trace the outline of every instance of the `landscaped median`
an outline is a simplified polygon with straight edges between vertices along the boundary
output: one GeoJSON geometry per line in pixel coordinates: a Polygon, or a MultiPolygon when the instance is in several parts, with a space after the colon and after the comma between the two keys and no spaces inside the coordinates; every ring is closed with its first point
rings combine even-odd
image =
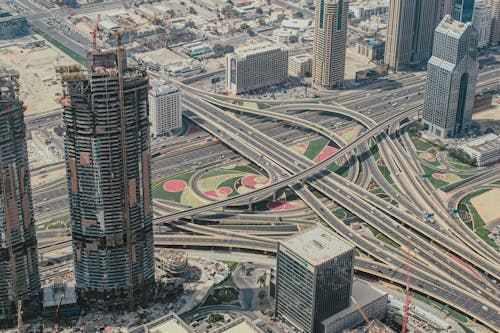
{"type": "Polygon", "coordinates": [[[422,165],[425,174],[429,175],[429,180],[435,188],[439,188],[446,185],[454,183],[473,175],[467,174],[461,174],[447,173],[440,170],[435,169],[422,165]]]}

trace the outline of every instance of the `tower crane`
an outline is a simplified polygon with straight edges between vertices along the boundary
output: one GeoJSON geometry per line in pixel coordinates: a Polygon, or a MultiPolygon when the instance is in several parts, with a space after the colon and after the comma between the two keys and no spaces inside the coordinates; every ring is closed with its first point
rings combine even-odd
{"type": "Polygon", "coordinates": [[[64,298],[64,294],[61,295],[61,296],[57,307],[55,313],[53,320],[54,323],[57,323],[58,321],[58,317],[60,309],[61,308],[62,302],[64,298]]]}
{"type": "Polygon", "coordinates": [[[362,308],[352,296],[350,297],[357,309],[360,313],[362,316],[365,322],[367,323],[369,332],[372,333],[376,333],[375,329],[373,328],[372,323],[369,319],[367,315],[365,313],[362,308]]]}
{"type": "Polygon", "coordinates": [[[21,333],[22,323],[22,301],[20,300],[18,300],[17,315],[18,319],[17,332],[20,333],[21,333]]]}
{"type": "Polygon", "coordinates": [[[95,26],[92,33],[93,40],[93,51],[96,51],[97,49],[97,34],[99,31],[99,25],[101,18],[100,14],[98,14],[95,26]]]}

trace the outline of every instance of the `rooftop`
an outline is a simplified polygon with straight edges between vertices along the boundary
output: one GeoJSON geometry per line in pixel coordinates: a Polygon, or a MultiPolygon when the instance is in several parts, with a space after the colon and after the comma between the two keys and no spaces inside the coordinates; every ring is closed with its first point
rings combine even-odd
{"type": "MultiPolygon", "coordinates": [[[[382,297],[387,297],[387,293],[383,293],[375,289],[363,281],[355,279],[353,282],[352,291],[352,297],[358,304],[361,308],[365,308],[369,304],[382,297]]],[[[322,324],[326,326],[328,324],[336,321],[342,318],[351,313],[359,311],[352,300],[350,306],[322,321],[322,324]]]]}
{"type": "Polygon", "coordinates": [[[463,32],[470,23],[464,23],[458,20],[453,19],[450,15],[446,15],[439,24],[436,30],[443,30],[456,34],[462,34],[463,32]]]}
{"type": "Polygon", "coordinates": [[[240,57],[242,58],[253,55],[258,54],[269,51],[276,51],[285,49],[281,46],[264,42],[262,42],[241,47],[234,51],[233,55],[236,57],[240,57]]]}
{"type": "Polygon", "coordinates": [[[170,94],[178,91],[178,88],[175,86],[171,84],[163,84],[153,85],[152,83],[152,88],[150,92],[151,95],[155,97],[158,96],[160,96],[170,94]]]}
{"type": "Polygon", "coordinates": [[[191,333],[195,332],[180,318],[173,312],[165,316],[161,317],[156,320],[151,322],[128,330],[128,333],[191,333]]]}
{"type": "Polygon", "coordinates": [[[289,238],[281,242],[282,245],[291,250],[314,266],[322,263],[339,255],[351,250],[355,247],[343,239],[332,231],[322,226],[317,226],[289,238]]]}
{"type": "Polygon", "coordinates": [[[483,153],[489,150],[496,149],[500,148],[500,137],[495,134],[491,133],[489,133],[473,140],[460,145],[460,147],[468,147],[480,153],[483,153]]]}

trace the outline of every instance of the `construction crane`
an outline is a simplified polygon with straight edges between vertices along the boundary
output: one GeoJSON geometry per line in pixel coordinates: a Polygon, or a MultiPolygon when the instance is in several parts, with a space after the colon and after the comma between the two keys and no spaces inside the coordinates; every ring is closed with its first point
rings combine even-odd
{"type": "Polygon", "coordinates": [[[58,317],[59,313],[62,303],[62,302],[64,298],[64,294],[61,295],[61,296],[57,307],[55,313],[53,320],[53,322],[57,324],[58,320],[58,317]]]}
{"type": "Polygon", "coordinates": [[[406,333],[408,317],[409,308],[411,300],[410,289],[410,284],[411,276],[410,278],[411,270],[411,239],[409,236],[407,246],[408,246],[407,261],[407,265],[406,286],[406,298],[403,317],[402,328],[402,333],[406,333]]]}
{"type": "Polygon", "coordinates": [[[17,313],[18,319],[17,332],[20,333],[21,333],[22,323],[22,301],[20,300],[18,300],[18,309],[17,313]]]}
{"type": "Polygon", "coordinates": [[[376,333],[375,329],[373,328],[372,323],[369,319],[367,315],[365,313],[362,308],[352,296],[350,298],[362,316],[365,322],[367,323],[369,332],[372,333],[376,333]]]}
{"type": "Polygon", "coordinates": [[[92,33],[93,40],[93,51],[96,51],[97,49],[97,34],[99,31],[99,25],[101,18],[100,14],[98,14],[95,26],[92,33]]]}

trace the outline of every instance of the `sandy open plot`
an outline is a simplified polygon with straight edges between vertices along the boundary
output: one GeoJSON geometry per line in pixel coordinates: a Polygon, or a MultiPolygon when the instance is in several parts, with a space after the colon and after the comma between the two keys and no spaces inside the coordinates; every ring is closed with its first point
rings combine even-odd
{"type": "Polygon", "coordinates": [[[355,73],[358,71],[367,69],[372,68],[376,66],[374,63],[370,62],[368,58],[358,53],[354,47],[346,49],[345,79],[355,79],[355,73]]]}
{"type": "Polygon", "coordinates": [[[490,229],[500,222],[500,215],[497,207],[498,203],[498,199],[500,196],[500,188],[494,188],[489,191],[482,194],[472,199],[471,202],[475,208],[476,208],[486,225],[487,229],[490,229]]]}
{"type": "Polygon", "coordinates": [[[21,98],[27,107],[26,115],[40,114],[61,107],[58,100],[62,89],[60,83],[56,79],[55,67],[60,65],[73,64],[76,62],[56,48],[50,45],[39,48],[27,49],[16,46],[12,46],[0,49],[0,66],[17,70],[20,74],[21,90],[21,98]]]}

